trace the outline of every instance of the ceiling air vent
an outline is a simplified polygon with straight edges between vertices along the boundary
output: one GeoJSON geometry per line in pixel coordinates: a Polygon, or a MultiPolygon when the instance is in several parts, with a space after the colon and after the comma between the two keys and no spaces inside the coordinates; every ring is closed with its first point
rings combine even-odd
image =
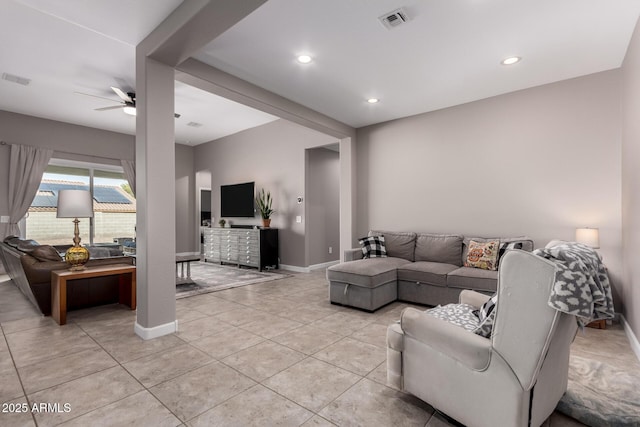
{"type": "Polygon", "coordinates": [[[389,29],[389,30],[399,26],[407,22],[408,21],[408,17],[404,9],[400,8],[388,13],[383,15],[378,18],[385,28],[389,29]]]}
{"type": "Polygon", "coordinates": [[[191,121],[192,122],[187,123],[187,126],[191,127],[198,128],[202,126],[204,126],[200,123],[199,123],[191,121]]]}
{"type": "Polygon", "coordinates": [[[11,82],[27,86],[30,84],[31,80],[26,78],[7,73],[3,73],[2,75],[2,79],[11,82]]]}

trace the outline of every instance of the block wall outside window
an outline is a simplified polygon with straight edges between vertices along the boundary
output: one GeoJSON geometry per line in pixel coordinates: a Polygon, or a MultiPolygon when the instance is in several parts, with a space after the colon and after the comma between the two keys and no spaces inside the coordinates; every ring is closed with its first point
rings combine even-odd
{"type": "MultiPolygon", "coordinates": [[[[32,239],[41,244],[59,245],[72,244],[74,227],[72,218],[56,218],[56,212],[30,212],[26,222],[26,237],[32,239]]],[[[94,212],[94,220],[96,232],[93,243],[112,243],[115,237],[126,237],[133,238],[136,221],[136,213],[94,212]]],[[[89,245],[89,219],[80,219],[80,235],[83,245],[89,245]]]]}

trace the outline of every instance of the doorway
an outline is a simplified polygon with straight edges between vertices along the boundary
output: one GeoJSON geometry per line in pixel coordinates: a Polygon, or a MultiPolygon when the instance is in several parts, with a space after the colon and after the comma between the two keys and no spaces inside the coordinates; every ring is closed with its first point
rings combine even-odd
{"type": "Polygon", "coordinates": [[[306,149],[305,187],[306,201],[305,207],[306,215],[306,237],[305,244],[307,265],[312,269],[340,260],[340,156],[339,143],[326,146],[306,149]]]}

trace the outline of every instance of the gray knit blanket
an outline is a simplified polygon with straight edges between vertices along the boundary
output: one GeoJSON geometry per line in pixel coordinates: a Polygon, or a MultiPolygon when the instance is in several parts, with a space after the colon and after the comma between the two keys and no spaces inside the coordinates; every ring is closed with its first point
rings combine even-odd
{"type": "Polygon", "coordinates": [[[580,325],[584,325],[594,320],[614,318],[614,309],[610,283],[607,271],[600,256],[594,249],[582,244],[571,242],[565,242],[549,248],[537,249],[532,253],[550,260],[556,264],[555,282],[550,295],[548,303],[554,309],[576,316],[580,325]]]}

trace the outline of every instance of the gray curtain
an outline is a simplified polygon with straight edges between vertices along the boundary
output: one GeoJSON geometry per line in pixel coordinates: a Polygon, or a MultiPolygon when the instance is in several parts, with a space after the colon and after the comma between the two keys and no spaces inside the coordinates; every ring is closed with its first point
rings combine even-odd
{"type": "Polygon", "coordinates": [[[121,160],[121,163],[124,170],[124,174],[127,180],[134,195],[136,195],[136,178],[135,161],[125,160],[121,160]]]}
{"type": "Polygon", "coordinates": [[[20,235],[20,231],[18,223],[26,214],[36,194],[41,182],[43,174],[53,153],[53,150],[22,145],[13,144],[11,147],[9,171],[9,192],[8,203],[10,220],[8,226],[5,230],[5,237],[11,235],[20,235]]]}

